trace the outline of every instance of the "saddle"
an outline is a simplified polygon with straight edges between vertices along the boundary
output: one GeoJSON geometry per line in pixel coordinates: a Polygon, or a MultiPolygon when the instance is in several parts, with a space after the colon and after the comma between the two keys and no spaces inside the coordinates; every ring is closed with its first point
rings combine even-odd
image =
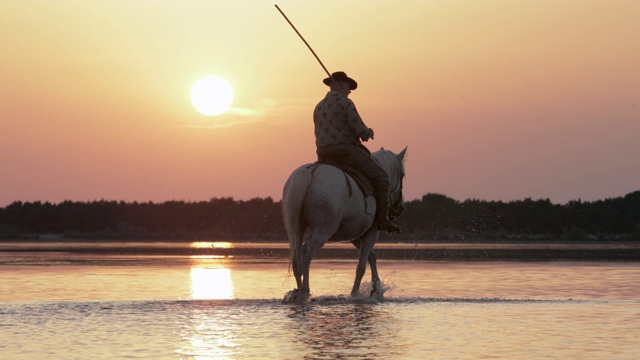
{"type": "Polygon", "coordinates": [[[372,181],[365,175],[356,168],[332,159],[321,159],[310,165],[309,168],[313,167],[315,171],[315,169],[321,164],[333,166],[341,170],[345,173],[345,179],[349,188],[349,194],[352,195],[353,191],[351,188],[351,184],[348,180],[347,175],[351,176],[359,188],[366,197],[375,196],[375,189],[372,181]]]}

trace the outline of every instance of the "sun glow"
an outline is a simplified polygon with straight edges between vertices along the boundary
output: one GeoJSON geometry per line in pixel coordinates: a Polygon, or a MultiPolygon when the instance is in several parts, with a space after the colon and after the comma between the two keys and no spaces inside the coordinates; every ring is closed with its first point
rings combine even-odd
{"type": "Polygon", "coordinates": [[[216,76],[207,76],[197,81],[193,86],[191,90],[191,99],[193,104],[197,111],[205,115],[212,116],[219,115],[228,110],[233,100],[233,90],[230,84],[223,78],[216,76]]]}

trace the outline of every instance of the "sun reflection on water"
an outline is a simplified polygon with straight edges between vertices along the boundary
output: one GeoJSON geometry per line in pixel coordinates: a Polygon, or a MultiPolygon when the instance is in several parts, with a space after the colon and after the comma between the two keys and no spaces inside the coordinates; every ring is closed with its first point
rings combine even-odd
{"type": "Polygon", "coordinates": [[[192,299],[207,299],[216,300],[233,298],[233,283],[231,277],[231,270],[227,268],[215,268],[193,267],[190,272],[190,294],[192,299]]]}
{"type": "MultiPolygon", "coordinates": [[[[182,328],[179,332],[183,340],[181,347],[176,350],[177,354],[195,359],[233,359],[238,344],[237,337],[238,326],[233,315],[217,308],[214,303],[203,303],[203,305],[194,305],[191,309],[189,319],[183,323],[179,324],[182,328]]],[[[190,257],[195,260],[190,270],[190,295],[193,300],[225,300],[234,298],[234,288],[231,276],[231,269],[225,267],[224,262],[216,257],[208,256],[204,257],[190,257]]]]}
{"type": "Polygon", "coordinates": [[[218,241],[214,242],[208,241],[194,241],[196,242],[191,242],[190,247],[193,248],[201,249],[205,248],[224,249],[228,249],[233,248],[233,243],[229,242],[218,241]]]}
{"type": "Polygon", "coordinates": [[[190,315],[188,319],[183,322],[178,324],[181,328],[178,332],[183,340],[181,346],[174,351],[181,356],[186,356],[193,359],[236,359],[235,355],[239,344],[238,335],[239,327],[233,314],[218,309],[213,305],[208,304],[203,307],[196,306],[190,309],[190,315]]]}

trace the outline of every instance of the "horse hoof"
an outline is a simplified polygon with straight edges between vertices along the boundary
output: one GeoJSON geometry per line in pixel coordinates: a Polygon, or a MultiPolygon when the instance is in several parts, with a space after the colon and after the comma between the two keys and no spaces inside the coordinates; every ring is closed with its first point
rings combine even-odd
{"type": "Polygon", "coordinates": [[[309,292],[302,292],[297,289],[295,289],[286,293],[283,299],[282,303],[287,304],[302,304],[308,301],[310,294],[309,292]]]}
{"type": "Polygon", "coordinates": [[[370,294],[369,293],[370,298],[374,298],[377,300],[382,301],[384,298],[384,294],[387,289],[380,283],[375,283],[372,287],[370,294]]]}

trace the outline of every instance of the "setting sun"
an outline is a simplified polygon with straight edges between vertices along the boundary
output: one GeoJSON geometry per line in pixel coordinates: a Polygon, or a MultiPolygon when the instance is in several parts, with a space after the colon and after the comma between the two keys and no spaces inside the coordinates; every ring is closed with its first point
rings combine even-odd
{"type": "Polygon", "coordinates": [[[196,82],[192,88],[191,93],[191,99],[196,110],[205,115],[212,116],[218,115],[224,113],[230,106],[233,100],[233,91],[231,85],[223,78],[216,76],[207,76],[196,82]]]}

